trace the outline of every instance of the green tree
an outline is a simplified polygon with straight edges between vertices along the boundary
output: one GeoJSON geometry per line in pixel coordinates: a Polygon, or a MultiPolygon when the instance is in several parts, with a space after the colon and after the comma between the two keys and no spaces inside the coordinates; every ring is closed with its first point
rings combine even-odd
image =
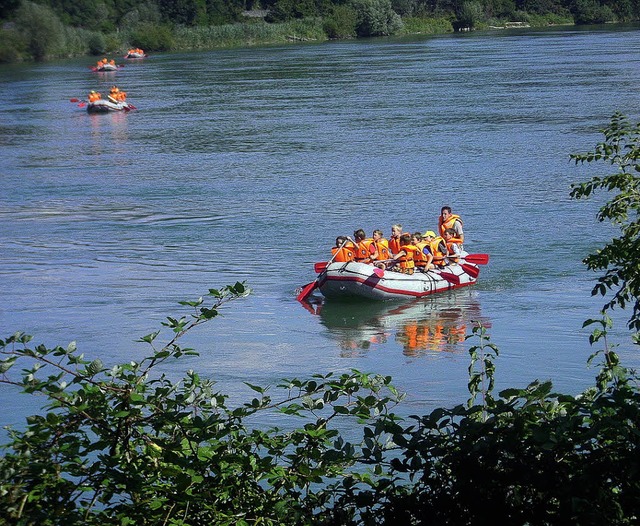
{"type": "Polygon", "coordinates": [[[629,328],[636,332],[640,331],[640,164],[640,123],[632,124],[623,114],[617,113],[612,116],[610,124],[603,131],[604,141],[598,144],[592,152],[571,155],[576,164],[603,162],[612,167],[613,172],[605,176],[594,176],[589,181],[572,186],[571,197],[578,199],[588,198],[598,190],[604,190],[615,193],[599,210],[596,218],[601,222],[608,221],[619,227],[621,233],[596,252],[588,256],[584,262],[590,270],[605,271],[604,275],[599,278],[591,294],[604,296],[613,291],[613,296],[604,306],[605,312],[617,306],[624,309],[629,304],[633,310],[628,323],[629,328]]]}
{"type": "Polygon", "coordinates": [[[402,21],[399,15],[393,11],[390,0],[351,0],[350,5],[356,13],[356,32],[359,37],[382,36],[392,35],[398,32],[402,27],[402,21]]]}
{"type": "Polygon", "coordinates": [[[596,0],[576,0],[575,4],[572,11],[574,17],[575,23],[579,25],[586,24],[602,24],[614,20],[615,16],[612,10],[607,6],[602,4],[596,0]]]}
{"type": "Polygon", "coordinates": [[[64,27],[62,23],[56,15],[50,8],[28,1],[24,1],[16,13],[15,22],[18,29],[27,43],[27,51],[37,60],[43,60],[49,55],[54,55],[60,51],[65,45],[64,27]]]}

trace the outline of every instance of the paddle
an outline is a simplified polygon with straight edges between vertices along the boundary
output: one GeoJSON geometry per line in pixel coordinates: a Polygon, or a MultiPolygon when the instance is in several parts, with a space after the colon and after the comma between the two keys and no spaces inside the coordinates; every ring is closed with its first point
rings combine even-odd
{"type": "MultiPolygon", "coordinates": [[[[297,296],[296,299],[301,302],[305,301],[306,299],[313,291],[318,285],[317,279],[312,282],[304,286],[301,291],[297,296]]],[[[348,237],[342,244],[339,248],[332,256],[330,260],[325,264],[325,268],[332,263],[335,258],[340,251],[350,240],[348,237]]]]}
{"type": "Polygon", "coordinates": [[[488,264],[489,260],[489,254],[468,254],[461,258],[469,263],[483,265],[488,264]]]}
{"type": "Polygon", "coordinates": [[[464,272],[474,279],[478,277],[480,270],[479,268],[465,263],[461,263],[460,265],[464,272]]]}
{"type": "Polygon", "coordinates": [[[459,285],[460,283],[460,277],[452,273],[445,272],[439,271],[435,272],[445,280],[452,284],[459,285]]]}

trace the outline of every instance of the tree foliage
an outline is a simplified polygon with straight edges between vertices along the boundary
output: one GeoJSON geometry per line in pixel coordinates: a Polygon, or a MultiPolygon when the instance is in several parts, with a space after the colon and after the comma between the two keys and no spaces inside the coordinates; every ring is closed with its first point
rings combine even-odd
{"type": "Polygon", "coordinates": [[[591,294],[604,296],[613,291],[613,296],[604,306],[605,311],[617,306],[624,309],[628,304],[631,308],[631,315],[628,322],[629,328],[636,332],[640,331],[640,132],[640,123],[632,124],[623,114],[617,113],[612,116],[610,124],[603,131],[604,141],[598,144],[592,152],[571,155],[576,164],[603,162],[612,167],[613,172],[609,175],[592,177],[589,181],[572,186],[571,196],[576,199],[586,199],[599,190],[605,190],[614,194],[600,209],[596,218],[601,222],[609,221],[620,229],[620,234],[596,252],[588,256],[584,261],[588,268],[595,271],[606,271],[598,280],[591,294]]]}

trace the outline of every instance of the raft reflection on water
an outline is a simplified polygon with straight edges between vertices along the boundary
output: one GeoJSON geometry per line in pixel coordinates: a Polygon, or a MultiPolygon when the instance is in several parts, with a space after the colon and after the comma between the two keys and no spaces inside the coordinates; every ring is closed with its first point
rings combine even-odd
{"type": "Polygon", "coordinates": [[[312,311],[320,317],[321,322],[328,330],[331,336],[337,340],[345,357],[362,354],[376,346],[394,341],[402,347],[403,354],[409,357],[417,357],[433,353],[466,351],[465,338],[471,331],[472,324],[480,322],[486,327],[490,326],[489,321],[482,318],[479,303],[474,292],[466,289],[435,295],[406,302],[387,301],[383,302],[359,301],[350,302],[326,300],[313,306],[312,311]]]}

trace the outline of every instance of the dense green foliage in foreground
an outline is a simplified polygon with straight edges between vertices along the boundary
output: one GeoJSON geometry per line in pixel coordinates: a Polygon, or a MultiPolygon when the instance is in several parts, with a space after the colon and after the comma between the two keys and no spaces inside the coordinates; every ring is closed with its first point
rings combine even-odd
{"type": "Polygon", "coordinates": [[[31,344],[31,337],[18,332],[0,343],[0,383],[44,396],[47,403],[45,414],[30,416],[26,430],[12,430],[0,462],[0,524],[41,525],[78,524],[168,524],[177,525],[422,524],[477,525],[637,524],[640,518],[640,378],[621,366],[607,342],[609,309],[633,305],[629,326],[637,336],[639,296],[640,124],[632,126],[618,114],[605,131],[605,140],[592,152],[573,156],[576,162],[606,161],[616,172],[575,186],[572,195],[580,200],[603,188],[615,194],[600,210],[600,221],[614,219],[622,234],[585,261],[591,268],[605,270],[593,293],[614,292],[600,319],[584,322],[595,326],[590,343],[601,347],[590,359],[600,364],[595,386],[578,395],[554,393],[548,381],[494,393],[493,383],[498,350],[480,325],[473,330],[468,404],[403,419],[392,411],[403,400],[388,377],[357,372],[319,375],[307,380],[285,380],[273,391],[247,384],[256,395],[244,404],[232,407],[212,383],[191,370],[178,382],[158,371],[195,352],[178,344],[191,329],[216,317],[223,304],[249,294],[243,283],[209,292],[207,298],[185,303],[192,315],[166,318],[167,344],[157,345],[160,330],[139,340],[151,348],[148,358],[110,367],[79,354],[74,344],[52,348],[31,344]],[[285,429],[266,429],[251,422],[268,412],[277,412],[285,429]]]}
{"type": "Polygon", "coordinates": [[[147,51],[186,50],[306,40],[319,40],[390,35],[408,33],[440,33],[462,28],[504,27],[507,22],[538,26],[552,24],[599,24],[607,22],[640,20],[640,3],[630,0],[252,0],[147,0],[142,2],[130,0],[0,0],[0,22],[4,23],[0,31],[0,62],[91,54],[121,53],[130,47],[140,47],[147,51]]]}

